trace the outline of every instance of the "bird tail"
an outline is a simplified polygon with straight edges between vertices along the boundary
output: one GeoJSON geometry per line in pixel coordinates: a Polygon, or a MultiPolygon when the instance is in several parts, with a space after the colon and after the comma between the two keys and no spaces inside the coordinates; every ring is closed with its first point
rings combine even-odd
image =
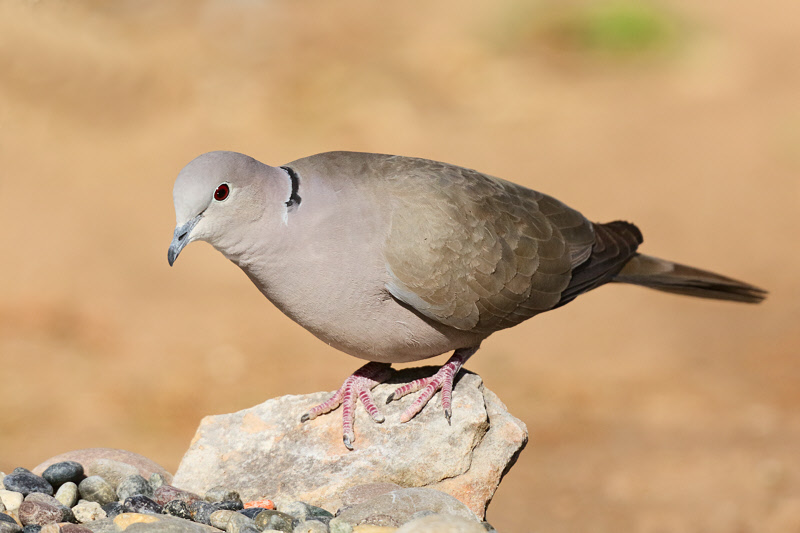
{"type": "Polygon", "coordinates": [[[697,297],[753,303],[759,303],[766,297],[767,291],[747,283],[733,279],[707,271],[641,254],[637,254],[629,260],[618,274],[614,277],[612,281],[639,285],[663,291],[697,297]]]}

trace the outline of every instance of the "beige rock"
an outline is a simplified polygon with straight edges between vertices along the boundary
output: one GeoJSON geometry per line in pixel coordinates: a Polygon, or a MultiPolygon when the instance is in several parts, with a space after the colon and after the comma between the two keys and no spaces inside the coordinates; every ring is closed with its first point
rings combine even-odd
{"type": "Polygon", "coordinates": [[[436,514],[423,517],[407,522],[397,529],[397,533],[486,533],[486,529],[479,523],[474,521],[451,515],[440,515],[436,514]]]}
{"type": "Polygon", "coordinates": [[[23,495],[20,493],[3,489],[0,489],[0,500],[4,505],[7,511],[16,511],[22,503],[24,499],[23,495]]]}
{"type": "Polygon", "coordinates": [[[375,424],[360,406],[356,411],[356,451],[348,451],[341,441],[341,414],[333,413],[302,424],[298,418],[311,407],[327,399],[330,393],[279,397],[234,414],[207,417],[203,420],[175,476],[173,485],[200,494],[219,484],[238,491],[245,501],[268,496],[280,503],[293,500],[301,500],[326,509],[337,509],[344,504],[342,497],[347,488],[370,483],[392,483],[407,487],[427,487],[442,490],[460,499],[481,518],[504,473],[527,442],[527,432],[523,423],[510,415],[494,394],[485,389],[479,376],[468,372],[460,376],[454,390],[452,425],[447,424],[437,395],[417,417],[404,424],[399,423],[399,416],[413,397],[383,405],[383,401],[398,385],[424,375],[430,375],[435,369],[428,367],[398,371],[391,381],[374,388],[374,395],[386,416],[384,424],[375,424]]]}

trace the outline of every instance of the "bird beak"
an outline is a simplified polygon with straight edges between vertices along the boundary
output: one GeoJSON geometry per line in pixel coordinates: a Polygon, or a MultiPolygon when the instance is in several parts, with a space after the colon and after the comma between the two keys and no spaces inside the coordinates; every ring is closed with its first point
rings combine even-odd
{"type": "Polygon", "coordinates": [[[203,214],[201,213],[184,224],[176,227],[173,238],[168,251],[168,261],[170,266],[172,266],[183,248],[190,242],[189,234],[199,221],[203,214]]]}

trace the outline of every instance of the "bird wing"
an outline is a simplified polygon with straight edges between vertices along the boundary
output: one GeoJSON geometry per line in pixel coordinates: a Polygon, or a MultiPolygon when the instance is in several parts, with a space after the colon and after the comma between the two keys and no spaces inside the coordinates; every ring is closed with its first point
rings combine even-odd
{"type": "Polygon", "coordinates": [[[429,318],[457,329],[488,333],[515,325],[558,304],[571,279],[572,269],[590,257],[595,238],[592,224],[579,213],[551,197],[509,182],[461,167],[416,158],[392,157],[387,160],[382,173],[391,192],[391,227],[383,250],[390,281],[385,286],[392,296],[429,318]]]}

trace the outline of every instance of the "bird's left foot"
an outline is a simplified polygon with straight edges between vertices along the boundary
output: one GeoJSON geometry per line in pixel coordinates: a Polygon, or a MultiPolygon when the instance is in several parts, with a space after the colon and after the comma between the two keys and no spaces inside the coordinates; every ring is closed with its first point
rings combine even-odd
{"type": "Polygon", "coordinates": [[[361,400],[366,410],[375,422],[381,423],[385,419],[377,407],[372,397],[371,389],[388,378],[391,372],[391,364],[371,362],[360,368],[349,377],[345,381],[341,388],[327,401],[314,407],[301,417],[301,422],[306,422],[331,411],[342,405],[343,409],[343,441],[348,450],[353,450],[352,443],[355,439],[353,428],[355,408],[357,399],[361,400]]]}
{"type": "Polygon", "coordinates": [[[402,414],[400,419],[402,423],[408,422],[421,411],[438,390],[442,391],[441,400],[445,416],[449,425],[452,412],[451,406],[453,385],[455,377],[466,361],[477,351],[478,347],[458,349],[439,370],[432,376],[415,380],[400,387],[387,397],[387,404],[408,394],[422,389],[421,393],[414,401],[402,414]]]}

